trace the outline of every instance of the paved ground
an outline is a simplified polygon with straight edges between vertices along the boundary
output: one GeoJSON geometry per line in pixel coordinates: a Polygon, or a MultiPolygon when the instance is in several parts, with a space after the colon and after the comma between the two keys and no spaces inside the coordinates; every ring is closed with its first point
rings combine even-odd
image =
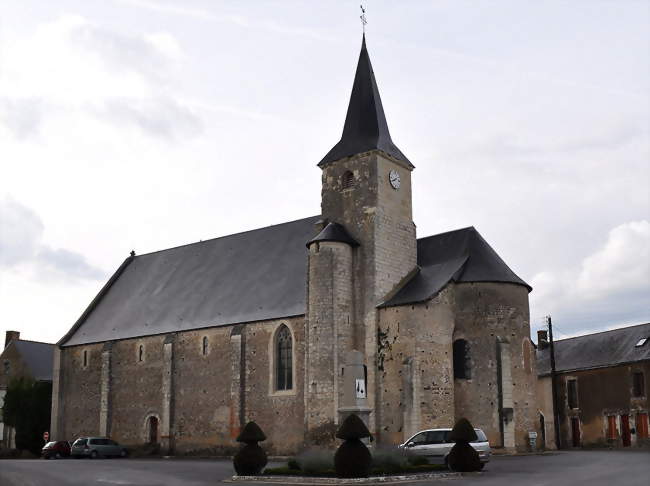
{"type": "MultiPolygon", "coordinates": [[[[223,460],[101,459],[95,460],[85,459],[81,460],[0,460],[0,486],[109,486],[113,485],[130,486],[211,486],[231,477],[233,473],[231,463],[223,460]]],[[[519,486],[648,486],[650,475],[650,452],[631,451],[570,451],[543,455],[499,457],[494,458],[482,475],[443,481],[413,482],[408,485],[435,484],[453,486],[519,486]]],[[[236,486],[245,483],[229,483],[236,486]]]]}

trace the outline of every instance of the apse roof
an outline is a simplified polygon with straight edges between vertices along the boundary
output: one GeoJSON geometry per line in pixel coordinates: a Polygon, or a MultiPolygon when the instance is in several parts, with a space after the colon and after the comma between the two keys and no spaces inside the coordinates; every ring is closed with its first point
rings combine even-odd
{"type": "MultiPolygon", "coordinates": [[[[556,368],[557,372],[564,372],[607,367],[629,363],[650,360],[650,323],[637,325],[565,339],[554,341],[556,368]],[[645,337],[648,341],[640,344],[645,337]]],[[[537,350],[537,369],[538,375],[550,375],[550,347],[545,348],[537,350]]]]}
{"type": "MultiPolygon", "coordinates": [[[[68,346],[287,317],[306,314],[307,264],[308,251],[304,244],[314,237],[320,215],[287,223],[127,258],[67,334],[59,341],[59,345],[68,346]]],[[[430,299],[453,278],[459,281],[496,281],[527,285],[513,273],[472,227],[418,240],[418,261],[421,269],[386,306],[430,299]]]]}
{"type": "Polygon", "coordinates": [[[434,296],[451,281],[458,282],[495,282],[519,284],[533,290],[530,286],[515,274],[483,238],[473,226],[424,238],[417,240],[418,264],[418,271],[396,294],[381,306],[385,307],[408,304],[428,300],[434,296]]]}
{"type": "Polygon", "coordinates": [[[325,156],[318,165],[322,167],[333,161],[346,157],[373,150],[380,150],[413,168],[411,163],[393,142],[390,135],[379,92],[367,49],[364,35],[343,131],[341,139],[325,156]]]}

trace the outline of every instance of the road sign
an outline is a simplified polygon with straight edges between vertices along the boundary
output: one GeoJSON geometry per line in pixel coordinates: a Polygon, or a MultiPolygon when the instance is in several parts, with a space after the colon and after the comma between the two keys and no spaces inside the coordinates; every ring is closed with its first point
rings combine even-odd
{"type": "Polygon", "coordinates": [[[47,431],[46,430],[43,434],[43,439],[44,441],[48,441],[49,439],[49,432],[47,431]]]}

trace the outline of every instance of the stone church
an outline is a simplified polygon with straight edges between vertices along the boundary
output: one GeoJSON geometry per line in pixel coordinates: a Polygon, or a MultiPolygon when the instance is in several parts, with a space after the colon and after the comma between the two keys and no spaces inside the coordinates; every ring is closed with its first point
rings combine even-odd
{"type": "Polygon", "coordinates": [[[537,423],[535,351],[530,340],[528,295],[531,289],[505,263],[473,227],[417,239],[412,214],[412,174],[415,166],[392,141],[364,36],[341,140],[317,163],[322,172],[321,215],[137,256],[132,253],[116,271],[54,350],[52,438],[69,440],[83,435],[103,435],[129,445],[156,443],[170,453],[229,452],[242,425],[254,419],[269,436],[265,446],[271,453],[292,454],[311,444],[332,444],[337,424],[346,413],[356,412],[366,420],[377,444],[398,444],[420,429],[451,426],[462,415],[484,430],[494,447],[525,449],[537,423]]]}

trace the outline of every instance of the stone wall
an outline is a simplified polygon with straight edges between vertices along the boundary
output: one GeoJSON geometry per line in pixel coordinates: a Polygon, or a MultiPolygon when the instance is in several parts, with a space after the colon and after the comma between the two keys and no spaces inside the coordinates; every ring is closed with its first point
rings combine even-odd
{"type": "Polygon", "coordinates": [[[575,441],[581,446],[591,446],[624,447],[623,438],[623,417],[627,415],[630,435],[630,446],[639,445],[650,446],[649,438],[641,439],[633,431],[636,427],[636,415],[650,412],[650,384],[648,383],[650,375],[650,362],[646,361],[627,365],[614,366],[606,368],[558,373],[558,397],[561,441],[563,449],[573,447],[573,433],[571,423],[571,418],[578,419],[579,441],[575,441]],[[632,391],[632,372],[643,372],[645,379],[645,393],[639,397],[634,397],[632,391]],[[568,380],[576,380],[577,398],[577,408],[570,408],[567,395],[568,380]],[[613,437],[608,437],[608,416],[614,417],[616,431],[613,437]]]}
{"type": "MultiPolygon", "coordinates": [[[[81,347],[67,348],[60,353],[61,366],[60,370],[58,419],[60,427],[54,440],[72,440],[81,436],[97,435],[99,431],[100,408],[101,396],[102,344],[94,344],[81,347]],[[86,355],[87,365],[84,367],[84,351],[86,355]]],[[[56,418],[52,417],[53,423],[56,418]]]]}
{"type": "Polygon", "coordinates": [[[400,444],[417,431],[427,428],[452,426],[454,421],[454,398],[453,375],[451,365],[451,341],[454,324],[454,291],[452,285],[445,289],[429,302],[381,309],[379,315],[377,364],[379,387],[376,413],[378,425],[377,437],[380,444],[400,444]]]}
{"type": "Polygon", "coordinates": [[[107,435],[124,444],[134,446],[143,445],[148,439],[147,419],[152,416],[159,420],[158,437],[163,449],[178,453],[229,453],[239,446],[234,440],[243,422],[255,419],[269,437],[266,446],[270,453],[295,453],[304,440],[304,408],[303,391],[304,361],[304,318],[299,317],[236,326],[214,328],[118,341],[109,346],[98,344],[62,348],[58,408],[58,439],[72,440],[80,436],[107,435]],[[273,389],[271,369],[274,333],[281,324],[287,325],[293,334],[293,390],[278,392],[273,389]],[[207,337],[207,353],[203,354],[203,337],[207,337]],[[88,365],[83,367],[83,351],[87,353],[88,365]],[[140,345],[143,349],[142,361],[139,353],[140,345]],[[111,368],[107,375],[107,358],[111,368]]]}
{"type": "Polygon", "coordinates": [[[484,430],[491,444],[497,446],[528,450],[528,431],[539,431],[536,392],[536,367],[530,339],[528,292],[524,286],[501,283],[464,283],[456,285],[456,319],[453,339],[465,339],[469,344],[471,379],[455,379],[456,417],[466,417],[476,426],[484,430]],[[507,409],[512,409],[511,416],[507,409]]]}

